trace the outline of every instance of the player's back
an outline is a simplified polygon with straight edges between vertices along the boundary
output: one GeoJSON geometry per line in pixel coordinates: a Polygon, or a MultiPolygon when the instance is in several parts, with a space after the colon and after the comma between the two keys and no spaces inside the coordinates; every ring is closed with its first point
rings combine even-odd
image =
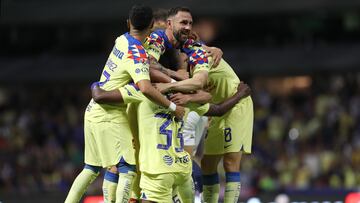
{"type": "Polygon", "coordinates": [[[191,163],[190,156],[183,148],[182,127],[184,122],[180,121],[176,121],[169,110],[155,104],[148,100],[145,100],[139,104],[138,111],[139,132],[140,146],[140,151],[139,158],[141,171],[151,174],[156,174],[178,172],[187,172],[191,171],[191,163]]]}
{"type": "Polygon", "coordinates": [[[212,98],[211,103],[219,103],[232,96],[237,92],[237,88],[240,82],[240,80],[234,71],[228,63],[223,59],[222,58],[218,66],[210,68],[208,79],[207,87],[209,87],[212,98]]]}
{"type": "MultiPolygon", "coordinates": [[[[148,61],[146,53],[140,41],[131,36],[129,33],[125,33],[116,39],[115,44],[109,56],[101,75],[99,84],[103,89],[108,90],[117,89],[127,84],[131,81],[137,82],[142,79],[149,79],[148,61]]],[[[85,112],[85,119],[87,119],[96,122],[106,121],[115,122],[122,122],[126,121],[126,104],[98,104],[92,100],[91,100],[85,112]]]]}

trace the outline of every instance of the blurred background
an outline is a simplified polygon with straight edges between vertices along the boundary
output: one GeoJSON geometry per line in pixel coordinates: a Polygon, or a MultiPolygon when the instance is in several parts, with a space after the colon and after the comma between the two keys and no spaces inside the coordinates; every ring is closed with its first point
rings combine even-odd
{"type": "MultiPolygon", "coordinates": [[[[129,10],[134,3],[144,3],[155,8],[169,8],[180,5],[189,7],[193,11],[194,29],[208,45],[220,47],[224,53],[224,57],[232,66],[241,79],[252,86],[255,110],[253,154],[244,156],[241,166],[242,191],[240,201],[245,202],[272,202],[283,193],[293,202],[317,201],[344,202],[349,192],[360,192],[360,0],[313,0],[309,1],[299,0],[225,0],[221,1],[211,0],[160,1],[70,0],[57,1],[51,0],[1,0],[0,27],[0,202],[62,202],[72,182],[83,166],[83,113],[91,97],[89,89],[91,83],[98,80],[116,37],[127,31],[126,20],[129,10]]],[[[89,195],[101,195],[101,177],[88,190],[89,195]]]]}

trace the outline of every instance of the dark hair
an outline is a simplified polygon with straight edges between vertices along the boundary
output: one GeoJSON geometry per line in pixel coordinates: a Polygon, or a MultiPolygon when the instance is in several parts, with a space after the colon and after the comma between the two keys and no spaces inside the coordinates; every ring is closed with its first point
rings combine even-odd
{"type": "Polygon", "coordinates": [[[152,22],[153,18],[153,12],[151,8],[147,6],[141,5],[134,5],[131,9],[129,13],[129,18],[130,22],[136,30],[142,31],[149,27],[152,22]]]}
{"type": "Polygon", "coordinates": [[[155,10],[153,15],[154,17],[154,21],[166,21],[167,19],[168,14],[168,10],[164,9],[159,9],[155,10]]]}
{"type": "Polygon", "coordinates": [[[170,17],[175,16],[178,12],[182,11],[183,12],[187,12],[191,14],[191,12],[189,8],[185,7],[173,7],[175,8],[171,8],[168,12],[168,17],[170,17]]]}

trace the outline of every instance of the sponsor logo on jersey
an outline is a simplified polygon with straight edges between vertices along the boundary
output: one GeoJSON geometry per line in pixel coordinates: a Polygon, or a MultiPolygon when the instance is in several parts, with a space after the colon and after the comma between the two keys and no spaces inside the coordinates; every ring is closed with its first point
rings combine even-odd
{"type": "Polygon", "coordinates": [[[167,155],[166,154],[163,158],[163,160],[165,163],[165,164],[169,165],[169,166],[173,164],[173,158],[171,156],[167,155]]]}
{"type": "Polygon", "coordinates": [[[175,162],[176,163],[184,163],[185,164],[189,162],[190,161],[190,157],[187,155],[186,155],[182,157],[176,157],[175,162]]]}
{"type": "Polygon", "coordinates": [[[125,53],[121,51],[116,48],[116,46],[114,46],[112,52],[115,56],[121,60],[124,54],[125,53]]]}

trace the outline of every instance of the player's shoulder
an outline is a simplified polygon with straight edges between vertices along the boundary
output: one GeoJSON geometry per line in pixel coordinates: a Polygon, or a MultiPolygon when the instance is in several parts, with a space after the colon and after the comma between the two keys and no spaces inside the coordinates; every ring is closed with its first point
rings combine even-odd
{"type": "Polygon", "coordinates": [[[167,38],[165,31],[166,30],[158,29],[156,30],[155,30],[152,32],[151,33],[148,37],[148,39],[153,40],[150,42],[154,42],[154,40],[161,40],[162,42],[168,39],[167,38]]]}
{"type": "Polygon", "coordinates": [[[182,45],[180,49],[183,52],[187,54],[192,53],[197,50],[200,50],[205,51],[202,47],[202,43],[198,41],[196,41],[192,39],[187,39],[182,45]]]}
{"type": "Polygon", "coordinates": [[[206,50],[202,48],[202,43],[191,39],[189,39],[182,45],[181,50],[181,51],[185,53],[189,58],[189,64],[195,66],[193,65],[197,65],[201,64],[208,63],[208,58],[206,52],[206,50]]]}
{"type": "Polygon", "coordinates": [[[146,38],[145,45],[150,46],[154,46],[160,48],[163,53],[166,49],[171,49],[172,47],[172,46],[165,32],[165,30],[159,29],[158,29],[154,31],[146,38]]]}
{"type": "Polygon", "coordinates": [[[132,36],[128,33],[126,33],[120,37],[119,40],[126,40],[127,42],[127,57],[125,57],[132,60],[134,64],[142,63],[143,64],[149,64],[147,52],[146,53],[145,49],[140,41],[132,36]]]}

